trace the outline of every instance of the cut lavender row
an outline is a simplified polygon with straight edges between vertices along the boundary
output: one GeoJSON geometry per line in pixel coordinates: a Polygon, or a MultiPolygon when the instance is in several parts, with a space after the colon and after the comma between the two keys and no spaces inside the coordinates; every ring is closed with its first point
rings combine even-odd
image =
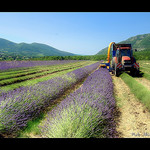
{"type": "Polygon", "coordinates": [[[45,122],[40,126],[41,130],[42,136],[48,138],[77,138],[100,137],[115,137],[115,125],[114,118],[113,114],[115,106],[115,100],[113,96],[113,86],[112,79],[110,75],[108,70],[102,68],[98,70],[97,70],[89,76],[88,77],[81,87],[76,91],[72,93],[65,99],[55,108],[50,112],[49,112],[45,122]]]}
{"type": "Polygon", "coordinates": [[[84,77],[85,77],[99,66],[99,62],[96,63],[76,70],[75,70],[60,77],[56,77],[51,79],[47,81],[41,82],[33,86],[27,87],[21,87],[15,90],[4,93],[0,97],[0,133],[6,132],[8,133],[15,132],[21,129],[26,126],[28,121],[36,117],[49,105],[51,101],[55,100],[55,98],[59,97],[65,90],[80,80],[84,77]]]}

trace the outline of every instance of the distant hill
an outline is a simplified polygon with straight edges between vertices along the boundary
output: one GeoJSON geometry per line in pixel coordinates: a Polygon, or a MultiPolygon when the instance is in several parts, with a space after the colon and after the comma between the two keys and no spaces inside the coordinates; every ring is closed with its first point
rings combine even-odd
{"type": "MultiPolygon", "coordinates": [[[[131,37],[124,41],[118,42],[121,43],[128,44],[128,43],[132,44],[132,48],[135,49],[137,49],[139,51],[146,50],[150,50],[150,34],[141,34],[143,35],[139,35],[131,37]]],[[[97,54],[107,54],[108,47],[107,47],[103,49],[98,52],[97,54]]]]}
{"type": "Polygon", "coordinates": [[[28,44],[26,43],[15,43],[5,39],[1,38],[0,39],[0,57],[6,56],[10,55],[8,56],[18,56],[16,55],[27,57],[33,57],[50,56],[71,56],[75,55],[75,54],[59,50],[50,46],[45,44],[35,43],[28,44]]]}

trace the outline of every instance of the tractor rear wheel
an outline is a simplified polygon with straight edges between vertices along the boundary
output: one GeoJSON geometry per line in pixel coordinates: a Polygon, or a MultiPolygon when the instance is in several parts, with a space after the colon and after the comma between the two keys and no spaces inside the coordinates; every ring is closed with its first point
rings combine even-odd
{"type": "Polygon", "coordinates": [[[134,68],[132,68],[130,72],[131,76],[136,77],[140,76],[139,75],[139,70],[138,70],[134,68]]]}

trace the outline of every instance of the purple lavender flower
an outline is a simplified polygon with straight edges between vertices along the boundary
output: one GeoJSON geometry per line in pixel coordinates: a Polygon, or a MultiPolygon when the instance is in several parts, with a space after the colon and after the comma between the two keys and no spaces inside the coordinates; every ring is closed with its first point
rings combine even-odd
{"type": "Polygon", "coordinates": [[[82,78],[87,76],[94,70],[99,66],[99,62],[96,63],[82,68],[80,68],[60,77],[56,77],[51,79],[47,81],[41,82],[33,86],[27,87],[21,87],[17,89],[10,91],[7,93],[2,93],[0,97],[0,133],[5,132],[9,133],[16,132],[26,126],[28,121],[33,119],[37,117],[45,108],[49,106],[51,102],[61,95],[64,91],[74,84],[82,79],[82,78]]]}
{"type": "Polygon", "coordinates": [[[41,131],[44,137],[50,137],[59,138],[63,137],[67,138],[75,137],[79,138],[79,137],[83,138],[90,137],[115,137],[115,125],[114,118],[113,114],[115,106],[115,100],[113,96],[113,86],[112,79],[110,75],[108,70],[102,68],[98,70],[97,70],[89,76],[88,77],[83,84],[83,86],[79,88],[79,89],[72,93],[66,98],[54,109],[50,112],[48,114],[47,120],[44,124],[41,131]]]}
{"type": "Polygon", "coordinates": [[[50,61],[0,61],[0,70],[4,70],[12,68],[16,68],[29,67],[39,66],[48,65],[64,64],[65,63],[77,62],[79,60],[52,60],[50,61]]]}

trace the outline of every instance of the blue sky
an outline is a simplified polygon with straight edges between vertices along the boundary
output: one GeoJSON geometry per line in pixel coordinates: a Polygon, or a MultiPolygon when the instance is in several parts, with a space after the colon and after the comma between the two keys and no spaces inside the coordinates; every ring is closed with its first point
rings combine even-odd
{"type": "Polygon", "coordinates": [[[130,37],[135,35],[142,34],[150,33],[150,12],[0,12],[0,38],[2,38],[18,43],[24,42],[28,43],[32,43],[34,42],[47,44],[60,50],[67,51],[72,53],[79,54],[94,55],[100,50],[108,46],[111,41],[117,42],[115,43],[125,40],[130,37]]]}

